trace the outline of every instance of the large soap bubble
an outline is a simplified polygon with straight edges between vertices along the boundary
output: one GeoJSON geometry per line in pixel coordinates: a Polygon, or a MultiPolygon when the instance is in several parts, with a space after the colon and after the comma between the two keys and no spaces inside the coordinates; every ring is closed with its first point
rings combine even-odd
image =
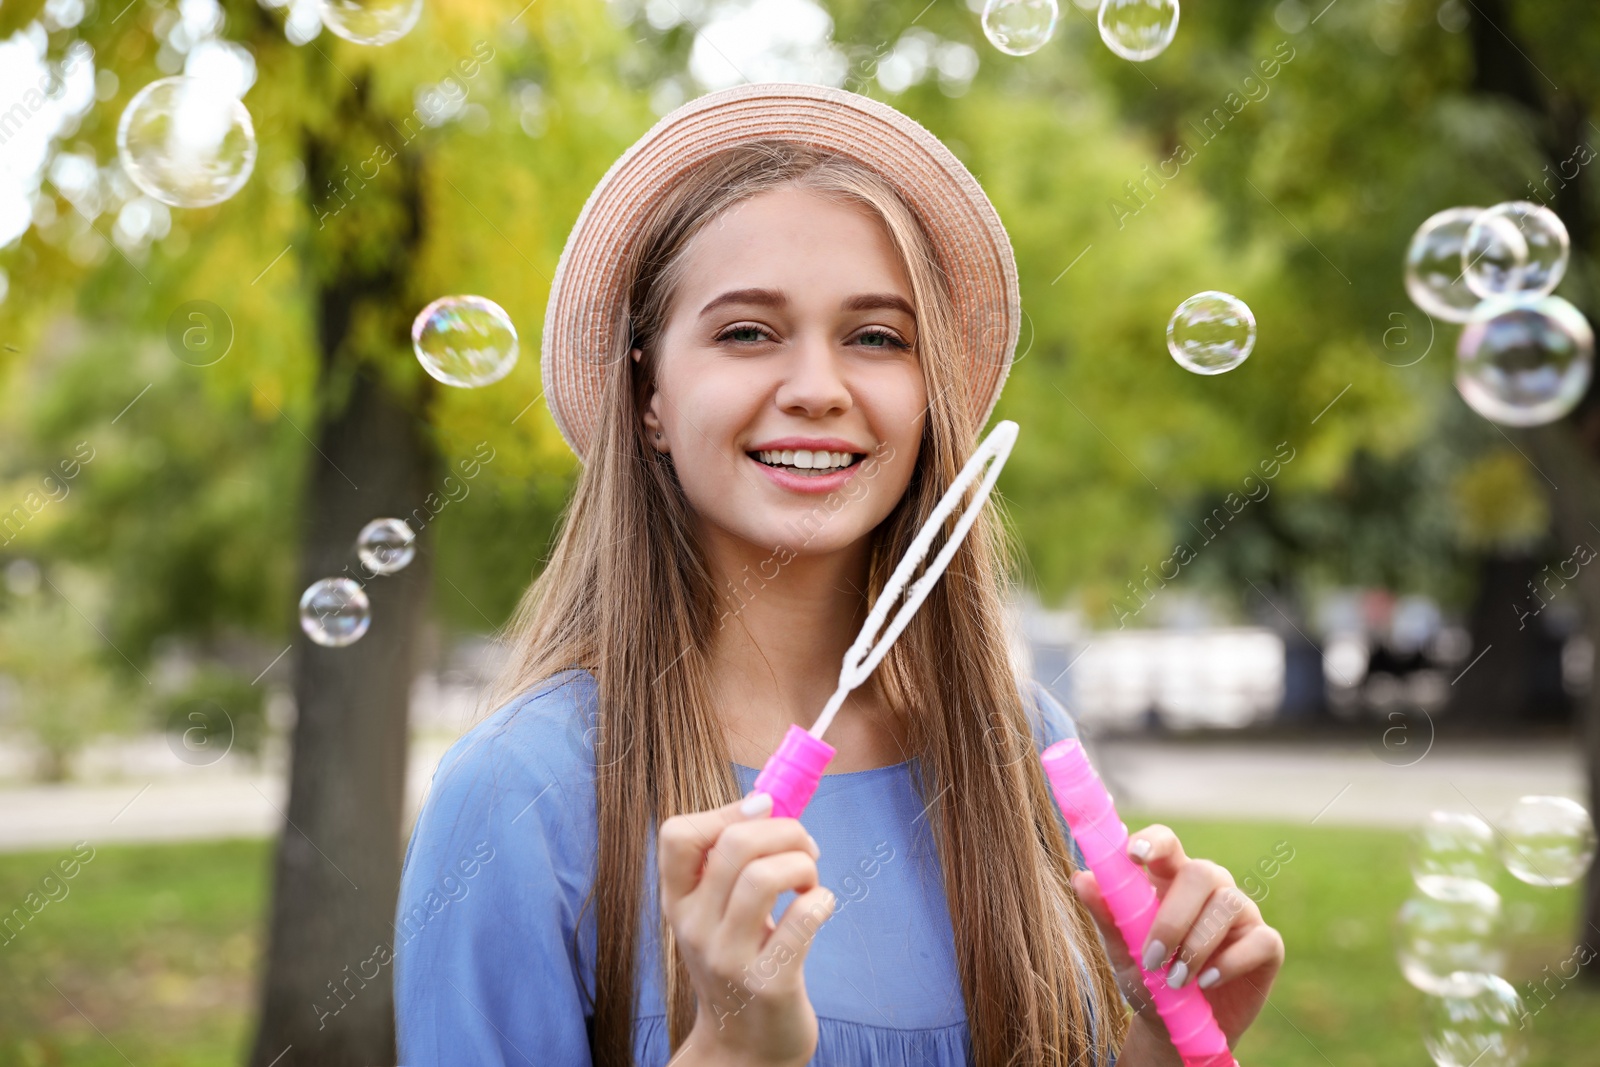
{"type": "Polygon", "coordinates": [[[1135,61],[1149,60],[1163,52],[1174,39],[1179,20],[1179,0],[1102,0],[1097,19],[1100,35],[1107,46],[1120,57],[1135,61]]]}
{"type": "Polygon", "coordinates": [[[1462,252],[1466,284],[1483,298],[1514,294],[1545,295],[1553,291],[1566,271],[1570,252],[1569,233],[1560,218],[1548,208],[1525,200],[1498,204],[1477,216],[1466,233],[1462,252]]]}
{"type": "Polygon", "coordinates": [[[1501,856],[1508,870],[1521,881],[1538,886],[1563,886],[1579,881],[1589,866],[1596,852],[1596,833],[1588,812],[1580,803],[1559,796],[1527,796],[1518,800],[1502,824],[1501,856]]]}
{"type": "Polygon", "coordinates": [[[1169,352],[1180,365],[1198,374],[1219,374],[1237,367],[1249,356],[1256,339],[1256,323],[1250,308],[1236,297],[1221,291],[1204,291],[1185,300],[1177,307],[1167,326],[1167,341],[1169,352]]]}
{"type": "Polygon", "coordinates": [[[1424,1044],[1437,1067],[1515,1067],[1523,1061],[1527,1053],[1524,1004],[1514,988],[1502,978],[1488,973],[1460,973],[1451,976],[1452,993],[1429,998],[1424,1044]]]}
{"type": "Polygon", "coordinates": [[[1457,345],[1456,385],[1464,400],[1483,417],[1500,424],[1529,427],[1554,421],[1569,412],[1585,394],[1592,373],[1593,335],[1587,320],[1568,302],[1556,296],[1514,296],[1485,301],[1470,317],[1457,345]]]}
{"type": "Polygon", "coordinates": [[[234,195],[251,176],[258,147],[250,115],[240,100],[201,78],[182,75],[156,80],[137,92],[122,113],[117,130],[117,148],[122,165],[131,180],[149,196],[171,206],[193,208],[215,205],[234,195]]]}
{"type": "Polygon", "coordinates": [[[396,573],[409,564],[415,556],[415,535],[402,519],[382,518],[371,521],[362,528],[357,539],[357,553],[363,565],[374,574],[388,575],[396,573]]]}
{"type": "Polygon", "coordinates": [[[1471,886],[1463,887],[1462,883],[1490,883],[1498,867],[1493,831],[1487,822],[1475,815],[1434,810],[1415,834],[1413,841],[1412,872],[1416,886],[1430,896],[1451,897],[1473,892],[1471,886]]]}
{"type": "Polygon", "coordinates": [[[1397,912],[1394,927],[1396,956],[1403,976],[1415,987],[1434,996],[1462,992],[1454,976],[1458,972],[1493,973],[1502,969],[1505,961],[1503,912],[1499,895],[1486,883],[1454,882],[1443,896],[1417,894],[1408,899],[1397,912]]]}
{"type": "Polygon", "coordinates": [[[1057,0],[987,0],[982,11],[981,22],[986,37],[997,49],[1012,55],[1025,55],[1033,53],[1045,45],[1053,35],[1059,13],[1057,0]]]}
{"type": "Polygon", "coordinates": [[[359,583],[347,578],[325,578],[314,583],[305,590],[299,605],[299,618],[303,630],[315,643],[328,647],[343,647],[352,644],[364,635],[370,624],[370,601],[359,583]]]}
{"type": "MultiPolygon", "coordinates": [[[[1405,286],[1412,301],[1427,314],[1444,321],[1465,323],[1482,298],[1468,286],[1463,268],[1463,250],[1468,229],[1483,211],[1480,207],[1453,207],[1432,215],[1418,228],[1408,247],[1405,262],[1405,286]]],[[[1522,260],[1512,265],[1518,269],[1526,260],[1526,244],[1522,244],[1522,260]]]]}
{"type": "Polygon", "coordinates": [[[492,301],[476,296],[447,296],[430,303],[415,318],[412,329],[414,351],[425,370],[433,377],[447,384],[463,387],[478,387],[498,381],[510,372],[517,359],[518,341],[514,325],[505,311],[492,301]]]}
{"type": "Polygon", "coordinates": [[[322,0],[320,7],[323,23],[333,33],[354,43],[375,46],[387,44],[402,37],[416,25],[422,10],[422,0],[322,0]]]}

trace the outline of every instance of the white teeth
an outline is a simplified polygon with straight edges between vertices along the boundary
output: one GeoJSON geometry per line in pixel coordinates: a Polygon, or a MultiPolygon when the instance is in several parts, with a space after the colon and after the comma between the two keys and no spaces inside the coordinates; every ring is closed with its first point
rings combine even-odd
{"type": "Polygon", "coordinates": [[[803,470],[831,471],[849,466],[854,461],[854,454],[847,452],[832,452],[820,450],[764,450],[754,453],[760,461],[769,465],[781,465],[803,470]]]}

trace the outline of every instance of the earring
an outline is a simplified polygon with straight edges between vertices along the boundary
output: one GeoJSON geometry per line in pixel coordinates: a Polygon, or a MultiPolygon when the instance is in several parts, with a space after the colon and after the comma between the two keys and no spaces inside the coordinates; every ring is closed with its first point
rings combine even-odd
{"type": "Polygon", "coordinates": [[[655,431],[655,439],[660,440],[662,435],[660,431],[655,431]]]}

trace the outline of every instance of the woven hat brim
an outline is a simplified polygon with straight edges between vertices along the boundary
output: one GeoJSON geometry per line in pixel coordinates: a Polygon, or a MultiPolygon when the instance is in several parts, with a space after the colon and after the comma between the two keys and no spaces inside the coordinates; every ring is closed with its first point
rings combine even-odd
{"type": "Polygon", "coordinates": [[[969,407],[978,430],[987,422],[1009,372],[1020,328],[1021,306],[1014,255],[1004,224],[974,176],[928,129],[892,107],[848,90],[806,83],[772,82],[747,84],[707,93],[665,115],[613,164],[592,191],[570,233],[554,274],[541,343],[541,376],[545,399],[558,429],[580,460],[586,459],[595,432],[608,364],[626,353],[623,264],[655,199],[712,155],[745,141],[777,137],[824,148],[857,160],[886,177],[899,189],[930,238],[955,303],[957,331],[967,364],[969,407]]]}

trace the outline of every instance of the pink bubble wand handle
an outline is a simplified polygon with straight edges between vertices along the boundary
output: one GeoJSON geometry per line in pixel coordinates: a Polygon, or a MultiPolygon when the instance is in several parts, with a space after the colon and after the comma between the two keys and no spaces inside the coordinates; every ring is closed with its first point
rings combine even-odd
{"type": "Polygon", "coordinates": [[[1018,423],[1002,419],[979,445],[923,525],[889,579],[852,646],[845,655],[838,687],[809,731],[791,723],[782,743],[769,759],[755,781],[752,792],[767,792],[773,796],[773,817],[798,817],[816,790],[826,765],[837,751],[820,739],[849,692],[866,680],[907,625],[949,563],[987,499],[1016,440],[1018,423]],[[988,467],[981,484],[944,545],[916,582],[907,585],[913,572],[926,558],[934,538],[986,463],[988,467]],[[891,606],[898,601],[904,589],[906,600],[877,644],[872,644],[891,606]]]}
{"type": "Polygon", "coordinates": [[[1143,968],[1141,953],[1158,909],[1158,897],[1146,874],[1127,856],[1128,832],[1116,813],[1112,800],[1077,739],[1068,738],[1048,746],[1041,755],[1046,775],[1063,814],[1151,996],[1156,1009],[1186,1067],[1239,1067],[1202,991],[1193,982],[1175,990],[1168,986],[1163,975],[1143,968]]]}

